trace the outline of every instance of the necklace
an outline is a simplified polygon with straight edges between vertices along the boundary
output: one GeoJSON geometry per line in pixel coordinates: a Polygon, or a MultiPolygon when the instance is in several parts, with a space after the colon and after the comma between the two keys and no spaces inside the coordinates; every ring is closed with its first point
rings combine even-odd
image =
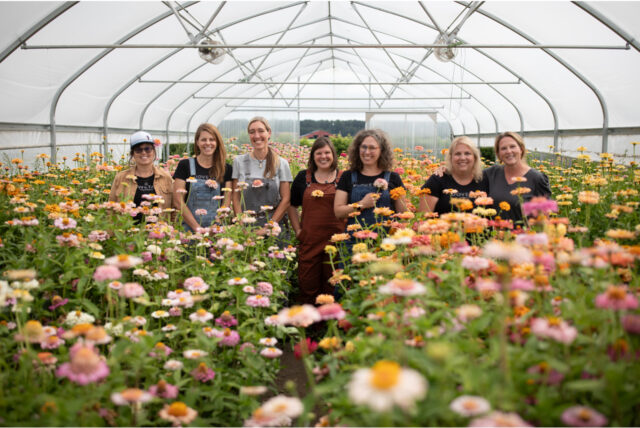
{"type": "MultiPolygon", "coordinates": [[[[324,184],[327,184],[334,181],[336,177],[337,171],[334,171],[333,174],[330,175],[324,179],[324,184]],[[330,179],[333,175],[333,179],[331,181],[330,179]]],[[[316,171],[316,181],[318,182],[322,182],[323,180],[318,177],[318,173],[316,171]]]]}
{"type": "Polygon", "coordinates": [[[259,166],[259,168],[263,168],[264,163],[266,159],[266,157],[262,159],[258,159],[255,155],[255,154],[252,153],[251,156],[258,162],[259,166]]]}

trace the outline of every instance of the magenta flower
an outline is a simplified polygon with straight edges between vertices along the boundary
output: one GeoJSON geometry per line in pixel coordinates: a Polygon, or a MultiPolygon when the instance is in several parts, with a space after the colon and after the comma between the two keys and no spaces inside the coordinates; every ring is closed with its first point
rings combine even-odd
{"type": "Polygon", "coordinates": [[[553,212],[558,212],[558,206],[556,201],[542,197],[534,197],[528,202],[523,203],[522,207],[524,212],[526,216],[531,216],[529,215],[537,216],[541,214],[547,215],[553,212]]]}
{"type": "Polygon", "coordinates": [[[172,399],[176,398],[178,394],[179,388],[171,384],[170,384],[163,380],[160,380],[158,383],[149,387],[149,393],[157,397],[167,399],[172,399]]]}
{"type": "Polygon", "coordinates": [[[78,342],[70,350],[70,354],[71,358],[70,362],[60,365],[55,373],[59,377],[66,377],[71,381],[81,385],[97,382],[105,378],[110,372],[108,367],[99,354],[94,348],[92,344],[85,344],[78,342]]]}
{"type": "Polygon", "coordinates": [[[627,292],[627,286],[620,286],[610,285],[605,293],[599,294],[595,299],[595,305],[599,308],[617,310],[636,309],[638,306],[638,299],[633,295],[627,292]]]}
{"type": "Polygon", "coordinates": [[[237,320],[231,315],[229,311],[224,311],[219,318],[215,318],[215,324],[221,327],[232,327],[238,324],[237,320]]]}
{"type": "Polygon", "coordinates": [[[97,267],[92,278],[96,281],[111,281],[119,279],[123,276],[122,275],[118,267],[111,265],[104,265],[97,267]]]}
{"type": "Polygon", "coordinates": [[[631,334],[640,334],[640,315],[629,314],[622,317],[622,325],[625,330],[626,331],[631,334]]]}
{"type": "Polygon", "coordinates": [[[53,311],[56,309],[65,305],[70,300],[67,298],[61,298],[61,297],[57,295],[52,298],[52,304],[47,308],[51,311],[53,311]]]}
{"type": "Polygon", "coordinates": [[[198,367],[191,372],[191,375],[197,380],[203,383],[207,382],[214,379],[216,374],[213,370],[208,367],[203,361],[198,367]]]}
{"type": "Polygon", "coordinates": [[[586,406],[571,406],[562,413],[561,419],[566,425],[576,427],[598,427],[606,425],[608,421],[606,417],[598,412],[586,406]]]}

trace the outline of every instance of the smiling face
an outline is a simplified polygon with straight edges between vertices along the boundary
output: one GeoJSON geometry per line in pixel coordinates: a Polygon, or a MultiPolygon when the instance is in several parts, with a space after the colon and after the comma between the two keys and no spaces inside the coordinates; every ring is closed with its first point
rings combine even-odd
{"type": "Polygon", "coordinates": [[[151,165],[154,161],[156,156],[155,149],[154,145],[150,143],[143,143],[137,145],[132,149],[133,155],[136,165],[145,166],[151,165]]]}
{"type": "Polygon", "coordinates": [[[218,143],[216,137],[212,134],[206,131],[201,131],[201,132],[196,143],[200,154],[207,156],[213,156],[216,150],[218,143]]]}
{"type": "Polygon", "coordinates": [[[455,173],[463,174],[467,174],[473,171],[476,161],[474,153],[472,149],[468,145],[461,143],[456,145],[451,154],[451,159],[453,171],[455,173]]]}
{"type": "Polygon", "coordinates": [[[271,136],[271,132],[263,122],[256,120],[249,125],[248,130],[250,140],[254,150],[266,150],[271,136]]]}
{"type": "Polygon", "coordinates": [[[315,150],[313,155],[313,159],[317,169],[322,170],[332,169],[332,165],[334,160],[333,153],[329,146],[325,146],[315,150]]]}
{"type": "Polygon", "coordinates": [[[521,160],[523,156],[523,152],[520,146],[516,140],[509,136],[505,136],[499,141],[497,155],[499,160],[508,166],[512,166],[518,164],[521,160]]]}
{"type": "Polygon", "coordinates": [[[359,148],[359,153],[363,166],[372,166],[377,167],[378,160],[380,157],[380,153],[381,149],[379,144],[375,138],[371,136],[367,136],[362,142],[359,148]]]}

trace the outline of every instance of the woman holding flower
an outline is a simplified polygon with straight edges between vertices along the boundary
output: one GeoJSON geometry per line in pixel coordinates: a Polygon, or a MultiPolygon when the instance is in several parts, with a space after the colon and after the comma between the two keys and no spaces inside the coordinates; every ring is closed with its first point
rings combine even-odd
{"type": "Polygon", "coordinates": [[[348,156],[350,167],[350,172],[343,174],[338,184],[334,205],[334,212],[338,219],[348,218],[348,225],[359,223],[363,228],[377,223],[374,208],[382,208],[393,209],[398,213],[404,212],[407,208],[401,193],[397,199],[392,200],[390,192],[399,187],[404,187],[401,177],[395,172],[390,171],[393,165],[393,156],[388,136],[381,129],[361,130],[355,137],[348,150],[348,156]]]}
{"type": "Polygon", "coordinates": [[[338,160],[336,150],[329,138],[325,137],[319,137],[312,146],[308,163],[308,169],[300,171],[294,180],[291,187],[291,206],[287,209],[292,227],[300,243],[298,247],[298,275],[300,290],[299,303],[314,304],[316,297],[320,294],[333,294],[334,287],[329,284],[329,279],[332,275],[332,269],[328,261],[328,257],[324,250],[332,235],[344,231],[346,222],[335,217],[333,210],[337,184],[342,174],[337,168],[338,160]],[[302,206],[302,219],[299,218],[297,207],[302,206]]]}
{"type": "Polygon", "coordinates": [[[489,196],[493,198],[496,210],[503,219],[509,219],[516,223],[523,221],[523,213],[520,204],[520,198],[526,202],[535,196],[550,197],[551,193],[548,177],[543,173],[527,165],[525,161],[526,150],[523,138],[518,134],[510,131],[501,133],[496,137],[494,145],[496,156],[501,163],[484,170],[484,174],[489,184],[489,196]],[[498,209],[506,208],[505,201],[509,206],[510,210],[498,209]]]}
{"type": "MultiPolygon", "coordinates": [[[[116,202],[133,201],[136,207],[143,207],[145,204],[143,200],[147,200],[150,204],[155,201],[163,209],[169,209],[172,205],[172,189],[173,181],[170,174],[163,169],[153,165],[157,157],[155,149],[156,141],[146,131],[138,131],[130,137],[130,168],[122,171],[117,174],[112,185],[108,201],[116,202]]],[[[144,208],[142,208],[134,218],[138,224],[142,219],[144,208]]]]}
{"type": "Polygon", "coordinates": [[[482,166],[479,150],[469,137],[462,136],[454,139],[445,155],[446,171],[443,175],[432,174],[421,188],[430,190],[428,194],[420,197],[419,212],[435,212],[439,214],[444,214],[452,211],[451,198],[469,199],[471,194],[478,191],[489,192],[487,180],[483,178],[482,166]]]}
{"type": "Polygon", "coordinates": [[[255,117],[250,120],[248,127],[248,132],[253,150],[249,153],[237,156],[233,162],[233,181],[234,189],[239,189],[233,195],[233,208],[236,215],[248,210],[255,212],[257,218],[256,225],[264,226],[269,219],[280,223],[285,217],[290,201],[290,185],[292,177],[288,162],[277,154],[270,146],[271,128],[267,120],[262,117],[255,117]],[[268,211],[272,210],[272,214],[267,217],[268,211]]]}
{"type": "Polygon", "coordinates": [[[230,202],[230,195],[220,196],[224,188],[231,188],[232,166],[225,162],[226,152],[219,129],[207,122],[199,126],[195,134],[195,157],[181,160],[178,164],[174,174],[174,206],[182,215],[185,231],[195,231],[200,227],[208,227],[215,221],[220,200],[224,199],[223,206],[228,206],[230,202]]]}

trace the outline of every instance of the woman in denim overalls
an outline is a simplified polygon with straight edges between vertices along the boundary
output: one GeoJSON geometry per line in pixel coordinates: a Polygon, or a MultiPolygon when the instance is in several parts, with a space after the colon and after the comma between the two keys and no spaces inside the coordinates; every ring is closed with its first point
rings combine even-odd
{"type": "Polygon", "coordinates": [[[174,175],[174,206],[182,215],[183,220],[182,225],[186,231],[195,231],[200,227],[209,227],[215,220],[221,197],[221,191],[223,187],[229,187],[230,183],[225,183],[226,170],[230,167],[225,163],[226,153],[220,133],[213,125],[206,123],[199,126],[195,135],[195,157],[181,160],[174,175]],[[189,185],[188,194],[186,198],[186,205],[184,194],[187,190],[187,182],[189,185]]]}
{"type": "Polygon", "coordinates": [[[381,129],[359,131],[349,148],[349,155],[350,170],[344,173],[338,185],[334,205],[334,211],[337,218],[348,218],[347,228],[357,223],[364,228],[370,227],[380,220],[375,217],[374,208],[387,207],[398,213],[406,210],[405,198],[391,199],[390,192],[393,188],[403,186],[402,180],[397,173],[390,171],[393,165],[393,156],[388,137],[381,129]]]}
{"type": "Polygon", "coordinates": [[[271,129],[266,119],[261,117],[255,117],[249,121],[248,131],[253,149],[251,153],[238,156],[234,159],[233,168],[233,187],[240,189],[245,186],[241,193],[233,192],[233,208],[236,215],[248,210],[254,211],[257,219],[255,225],[260,226],[257,233],[267,232],[263,227],[269,219],[279,223],[282,229],[286,231],[288,227],[286,223],[286,214],[290,201],[290,185],[292,178],[288,162],[276,154],[269,146],[271,133],[271,129]],[[271,207],[265,211],[265,207],[271,207]]]}

